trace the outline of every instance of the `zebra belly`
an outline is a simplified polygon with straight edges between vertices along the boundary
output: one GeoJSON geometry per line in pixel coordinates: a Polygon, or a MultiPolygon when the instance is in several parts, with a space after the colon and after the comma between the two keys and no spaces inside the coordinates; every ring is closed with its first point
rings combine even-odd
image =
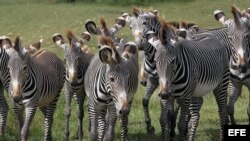
{"type": "Polygon", "coordinates": [[[54,98],[55,99],[57,94],[47,94],[50,96],[46,97],[40,97],[40,99],[38,101],[38,107],[45,107],[49,105],[53,100],[54,102],[54,98]]]}
{"type": "Polygon", "coordinates": [[[198,84],[195,89],[193,95],[195,97],[201,97],[206,95],[215,89],[218,85],[217,83],[212,83],[214,84],[198,84]]]}

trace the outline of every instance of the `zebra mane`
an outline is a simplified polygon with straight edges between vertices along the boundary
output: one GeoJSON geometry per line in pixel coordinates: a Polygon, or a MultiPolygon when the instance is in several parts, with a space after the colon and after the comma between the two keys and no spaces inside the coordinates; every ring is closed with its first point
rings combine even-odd
{"type": "Polygon", "coordinates": [[[137,7],[133,7],[132,10],[132,12],[137,18],[141,12],[142,13],[142,11],[140,11],[137,7]]]}
{"type": "Polygon", "coordinates": [[[158,10],[150,10],[148,11],[156,16],[158,16],[159,12],[158,10]]]}
{"type": "Polygon", "coordinates": [[[109,33],[109,29],[108,29],[106,21],[104,17],[100,17],[100,23],[102,27],[101,27],[103,30],[104,35],[106,36],[110,36],[109,33]]]}
{"type": "Polygon", "coordinates": [[[32,57],[37,56],[44,52],[46,52],[46,50],[45,49],[41,49],[35,52],[36,53],[31,54],[32,57]]]}
{"type": "Polygon", "coordinates": [[[187,22],[183,20],[182,19],[179,23],[178,29],[179,28],[181,28],[188,29],[193,26],[196,25],[198,25],[193,22],[187,22]]]}
{"type": "Polygon", "coordinates": [[[160,32],[159,30],[160,35],[159,33],[160,37],[160,41],[163,43],[161,44],[165,44],[173,38],[175,38],[176,34],[176,29],[170,24],[164,20],[162,19],[160,19],[161,27],[160,32]]]}
{"type": "MultiPolygon", "coordinates": [[[[69,41],[69,42],[70,45],[69,45],[72,49],[74,45],[72,45],[76,42],[78,42],[78,40],[76,36],[75,36],[71,30],[68,30],[67,33],[67,37],[69,41]]],[[[78,46],[78,45],[77,44],[77,46],[78,46]]],[[[79,44],[79,46],[80,46],[80,45],[79,44]]]]}

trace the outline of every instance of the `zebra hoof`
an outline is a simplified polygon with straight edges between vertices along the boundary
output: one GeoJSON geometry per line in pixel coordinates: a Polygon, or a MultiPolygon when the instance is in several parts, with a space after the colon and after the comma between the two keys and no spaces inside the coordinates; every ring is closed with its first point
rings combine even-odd
{"type": "Polygon", "coordinates": [[[151,127],[147,128],[147,134],[152,135],[155,133],[155,128],[153,126],[149,126],[151,127]]]}

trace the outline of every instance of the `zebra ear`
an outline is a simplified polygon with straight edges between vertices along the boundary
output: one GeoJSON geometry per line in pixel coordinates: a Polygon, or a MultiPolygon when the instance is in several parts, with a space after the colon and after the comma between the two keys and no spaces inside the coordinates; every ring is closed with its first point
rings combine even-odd
{"type": "Polygon", "coordinates": [[[228,19],[226,17],[225,13],[223,11],[219,10],[215,10],[214,13],[214,17],[216,20],[217,21],[221,23],[225,26],[227,24],[225,23],[228,19]]]}
{"type": "Polygon", "coordinates": [[[53,42],[57,44],[59,46],[60,46],[65,43],[62,35],[58,33],[55,33],[52,38],[53,42]]]}
{"type": "Polygon", "coordinates": [[[84,43],[90,41],[91,37],[90,33],[88,32],[84,32],[81,34],[81,38],[80,39],[82,43],[84,43]]]}
{"type": "Polygon", "coordinates": [[[101,33],[99,29],[97,27],[95,22],[89,19],[85,22],[85,27],[87,31],[91,34],[98,35],[101,33]]]}
{"type": "Polygon", "coordinates": [[[27,47],[29,48],[26,48],[27,52],[27,53],[31,53],[32,54],[39,50],[41,47],[41,46],[43,39],[40,40],[40,41],[32,44],[27,47]]]}
{"type": "Polygon", "coordinates": [[[178,36],[184,38],[182,39],[186,39],[187,35],[187,31],[183,28],[179,29],[177,29],[176,34],[178,36]]]}
{"type": "Polygon", "coordinates": [[[112,49],[107,47],[104,47],[100,49],[99,52],[99,57],[102,63],[109,64],[111,64],[115,62],[112,57],[113,56],[112,53],[112,49]]]}
{"type": "Polygon", "coordinates": [[[237,7],[233,5],[232,8],[231,12],[232,12],[234,19],[234,20],[236,27],[241,28],[242,28],[242,27],[246,21],[246,19],[243,15],[243,13],[241,13],[241,12],[237,7]]]}
{"type": "Polygon", "coordinates": [[[39,50],[41,47],[41,45],[43,41],[43,39],[40,39],[40,41],[32,44],[31,43],[30,47],[36,49],[34,50],[39,50]]]}
{"type": "Polygon", "coordinates": [[[14,48],[17,52],[21,53],[22,51],[22,45],[21,40],[19,36],[17,36],[15,41],[14,48]]]}
{"type": "Polygon", "coordinates": [[[9,37],[5,36],[0,36],[0,48],[8,49],[12,47],[12,43],[9,37]]]}

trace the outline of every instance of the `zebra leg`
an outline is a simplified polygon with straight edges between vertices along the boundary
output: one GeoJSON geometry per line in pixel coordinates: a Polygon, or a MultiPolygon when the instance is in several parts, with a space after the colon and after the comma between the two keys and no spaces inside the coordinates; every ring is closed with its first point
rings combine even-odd
{"type": "Polygon", "coordinates": [[[44,141],[52,141],[52,134],[51,130],[53,123],[53,115],[55,111],[57,102],[57,97],[55,101],[48,106],[46,107],[40,108],[42,112],[44,115],[45,120],[44,121],[44,130],[45,132],[44,141]]]}
{"type": "Polygon", "coordinates": [[[26,141],[28,137],[29,128],[31,124],[32,120],[33,119],[36,112],[37,107],[26,107],[25,110],[25,115],[26,113],[25,118],[24,124],[21,131],[21,141],[26,141]]]}
{"type": "Polygon", "coordinates": [[[167,141],[167,129],[166,127],[168,123],[169,118],[168,120],[168,114],[167,116],[168,112],[168,100],[166,99],[161,98],[160,100],[161,102],[161,109],[160,122],[162,134],[161,137],[162,135],[162,139],[160,140],[165,141],[167,141]]]}
{"type": "Polygon", "coordinates": [[[151,124],[151,120],[148,108],[149,102],[149,100],[152,95],[156,89],[159,85],[158,79],[156,79],[153,77],[149,77],[147,83],[146,90],[146,94],[144,96],[142,101],[144,110],[144,114],[145,120],[147,127],[147,133],[150,134],[154,134],[155,130],[155,129],[151,124]]]}
{"type": "Polygon", "coordinates": [[[180,115],[178,126],[179,134],[179,139],[177,140],[182,141],[184,141],[186,137],[186,134],[185,133],[187,129],[186,130],[187,126],[187,122],[186,118],[190,112],[189,113],[190,99],[182,99],[182,101],[180,101],[181,106],[181,110],[180,115]]]}
{"type": "MultiPolygon", "coordinates": [[[[250,94],[249,97],[249,101],[247,111],[249,123],[248,123],[250,126],[250,94]]],[[[250,93],[250,83],[248,86],[248,90],[250,93]]]]}
{"type": "Polygon", "coordinates": [[[194,141],[194,136],[196,132],[197,127],[198,127],[200,116],[199,112],[203,103],[203,98],[201,97],[192,97],[190,107],[189,106],[190,111],[192,124],[191,131],[189,137],[189,141],[194,141]]]}
{"type": "Polygon", "coordinates": [[[221,126],[220,133],[220,141],[224,141],[224,135],[223,137],[224,128],[223,126],[227,124],[228,123],[226,123],[228,119],[227,106],[227,95],[228,97],[227,90],[229,82],[229,78],[228,76],[230,75],[225,74],[223,79],[221,83],[214,91],[214,93],[218,107],[219,111],[220,121],[221,126]]]}
{"type": "Polygon", "coordinates": [[[69,120],[71,113],[71,103],[73,95],[73,91],[71,91],[70,86],[68,86],[65,82],[65,93],[64,91],[65,97],[65,107],[64,111],[65,121],[65,128],[64,141],[68,141],[69,139],[69,133],[70,135],[69,128],[69,120]]]}
{"type": "Polygon", "coordinates": [[[90,141],[97,141],[98,139],[98,131],[97,133],[98,126],[98,122],[99,112],[100,114],[99,108],[96,107],[98,106],[92,105],[92,103],[94,104],[94,101],[89,101],[88,104],[89,120],[89,129],[90,137],[90,141]]]}
{"type": "Polygon", "coordinates": [[[8,111],[8,106],[4,96],[4,90],[2,85],[0,81],[0,137],[3,136],[4,136],[4,134],[6,123],[8,111]]]}
{"type": "MultiPolygon", "coordinates": [[[[121,141],[127,141],[128,140],[127,138],[128,130],[128,126],[127,128],[129,120],[128,115],[129,117],[130,109],[129,112],[127,115],[122,115],[121,120],[121,141]]],[[[131,108],[132,101],[130,101],[129,107],[131,108]]]]}
{"type": "Polygon", "coordinates": [[[98,134],[99,132],[98,136],[98,140],[101,141],[103,140],[106,130],[106,120],[105,122],[106,118],[107,110],[106,108],[104,109],[102,109],[98,118],[98,134]]]}
{"type": "Polygon", "coordinates": [[[129,121],[128,116],[130,114],[126,115],[125,115],[121,117],[121,141],[127,141],[127,136],[128,130],[127,125],[128,127],[128,119],[129,121]]]}
{"type": "Polygon", "coordinates": [[[24,107],[22,105],[18,105],[14,103],[13,104],[13,110],[17,119],[19,127],[19,131],[20,137],[21,139],[21,132],[24,122],[23,124],[24,120],[23,117],[23,113],[24,107]]]}
{"type": "Polygon", "coordinates": [[[77,100],[78,118],[78,126],[77,134],[76,136],[78,140],[79,138],[79,141],[82,141],[83,139],[83,123],[84,111],[83,106],[86,94],[85,95],[85,91],[84,93],[79,93],[75,96],[77,96],[76,102],[77,100]]]}
{"type": "Polygon", "coordinates": [[[234,116],[234,107],[235,103],[240,95],[242,90],[242,84],[239,83],[234,81],[231,81],[229,89],[229,101],[227,107],[227,109],[231,122],[232,125],[236,125],[236,122],[234,116]]]}
{"type": "Polygon", "coordinates": [[[108,129],[107,130],[105,134],[104,139],[103,141],[114,141],[114,136],[115,124],[117,120],[117,115],[115,105],[111,104],[113,105],[109,105],[108,108],[108,125],[106,125],[108,129]]]}
{"type": "Polygon", "coordinates": [[[175,98],[171,97],[169,99],[169,104],[168,108],[169,106],[168,119],[168,124],[170,131],[169,130],[170,136],[170,140],[174,140],[173,139],[175,135],[175,130],[176,124],[177,114],[175,110],[176,110],[174,104],[175,106],[175,100],[176,102],[175,98]]]}

